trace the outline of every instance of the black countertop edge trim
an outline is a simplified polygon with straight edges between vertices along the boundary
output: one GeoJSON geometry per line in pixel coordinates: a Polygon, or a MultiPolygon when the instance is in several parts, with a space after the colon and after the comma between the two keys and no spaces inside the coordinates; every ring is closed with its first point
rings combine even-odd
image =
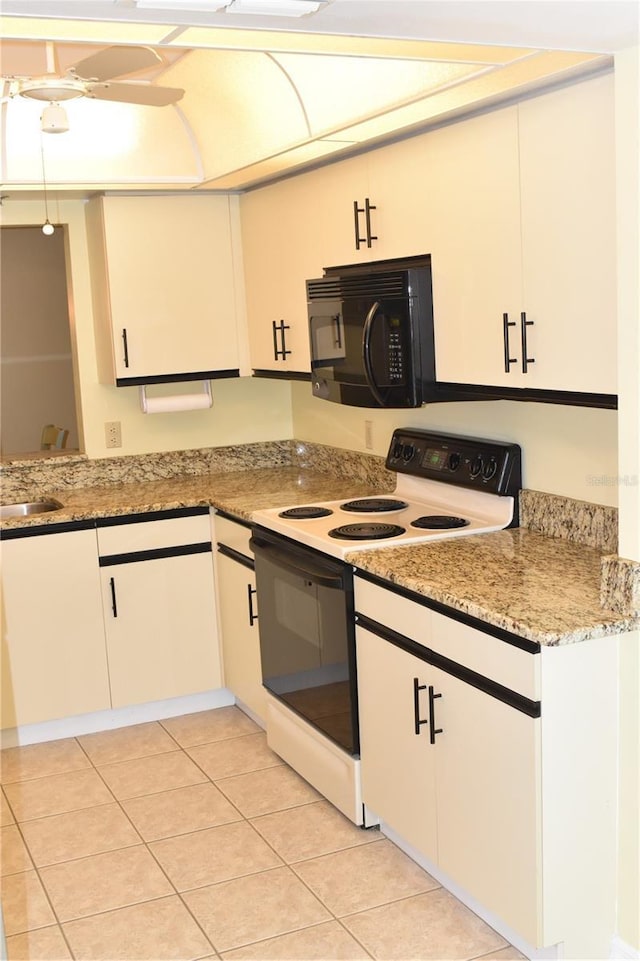
{"type": "Polygon", "coordinates": [[[10,540],[33,536],[38,536],[50,534],[66,533],[74,531],[95,529],[96,523],[94,519],[71,521],[56,523],[48,523],[36,526],[10,528],[0,531],[0,540],[10,540]]]}
{"type": "Polygon", "coordinates": [[[541,714],[541,701],[533,701],[495,681],[468,668],[369,618],[356,612],[356,624],[387,641],[402,650],[437,668],[471,686],[489,695],[532,718],[539,718],[541,714]]]}
{"type": "Polygon", "coordinates": [[[163,510],[97,518],[94,523],[99,528],[119,526],[176,518],[204,515],[210,513],[210,507],[201,507],[178,508],[163,510]]]}
{"type": "Polygon", "coordinates": [[[354,572],[357,576],[441,614],[498,639],[530,654],[539,654],[542,647],[539,643],[490,624],[480,619],[456,609],[371,573],[354,568],[354,572]]]}
{"type": "Polygon", "coordinates": [[[101,556],[99,562],[99,567],[106,567],[172,557],[176,557],[202,553],[212,552],[212,542],[202,542],[193,544],[131,552],[101,556]]]}
{"type": "Polygon", "coordinates": [[[429,401],[434,402],[476,400],[514,400],[608,409],[618,409],[618,396],[614,394],[593,393],[529,388],[516,388],[443,382],[437,382],[429,391],[429,401]]]}
{"type": "Polygon", "coordinates": [[[251,570],[255,570],[255,563],[253,559],[242,553],[228,546],[223,543],[219,543],[217,549],[219,553],[251,570]]]}
{"type": "Polygon", "coordinates": [[[311,381],[311,373],[299,371],[277,371],[266,369],[253,369],[253,376],[260,378],[268,378],[281,380],[298,381],[311,381]]]}
{"type": "Polygon", "coordinates": [[[116,378],[115,383],[116,387],[141,386],[196,381],[209,380],[239,377],[240,373],[239,369],[226,369],[222,370],[213,370],[148,376],[116,378]]]}
{"type": "Polygon", "coordinates": [[[227,519],[244,527],[250,530],[253,526],[251,522],[237,516],[232,513],[222,509],[215,508],[215,515],[227,519]]]}

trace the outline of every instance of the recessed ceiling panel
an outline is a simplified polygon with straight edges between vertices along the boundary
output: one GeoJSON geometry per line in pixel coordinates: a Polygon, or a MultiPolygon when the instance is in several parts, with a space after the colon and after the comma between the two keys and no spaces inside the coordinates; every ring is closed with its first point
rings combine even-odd
{"type": "Polygon", "coordinates": [[[186,92],[180,106],[196,137],[206,180],[248,165],[309,139],[309,131],[303,110],[295,90],[286,75],[268,54],[239,51],[192,51],[163,73],[163,83],[185,88],[186,92]]]}
{"type": "Polygon", "coordinates": [[[276,54],[275,58],[291,78],[304,105],[313,135],[318,136],[352,122],[362,120],[427,95],[433,91],[466,78],[488,68],[465,64],[411,61],[295,54],[276,54]]]}

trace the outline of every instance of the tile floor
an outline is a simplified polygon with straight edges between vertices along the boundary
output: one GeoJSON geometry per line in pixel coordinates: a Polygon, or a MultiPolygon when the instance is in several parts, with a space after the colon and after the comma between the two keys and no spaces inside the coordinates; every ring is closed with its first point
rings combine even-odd
{"type": "Polygon", "coordinates": [[[2,751],[0,800],[2,901],[9,961],[64,959],[274,959],[342,961],[353,959],[514,959],[523,957],[375,829],[361,830],[348,821],[268,749],[262,730],[237,708],[231,707],[96,734],[2,751]]]}

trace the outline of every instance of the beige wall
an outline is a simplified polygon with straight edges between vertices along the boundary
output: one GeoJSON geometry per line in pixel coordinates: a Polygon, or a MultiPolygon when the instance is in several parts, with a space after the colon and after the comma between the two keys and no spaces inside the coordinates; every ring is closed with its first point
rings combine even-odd
{"type": "Polygon", "coordinates": [[[412,426],[512,441],[522,445],[524,486],[531,488],[610,505],[616,505],[617,488],[614,482],[617,475],[616,412],[510,401],[437,404],[410,411],[394,410],[384,411],[343,407],[312,397],[308,385],[300,383],[293,386],[294,411],[293,430],[295,437],[361,451],[365,451],[365,421],[372,421],[374,453],[385,454],[394,427],[412,426]]]}
{"type": "MultiPolygon", "coordinates": [[[[214,406],[209,410],[151,415],[143,414],[140,408],[137,388],[117,388],[98,384],[91,294],[83,202],[73,200],[56,203],[57,219],[68,226],[68,257],[70,273],[72,312],[71,324],[77,394],[80,406],[81,435],[84,439],[84,449],[90,457],[96,457],[187,449],[290,437],[292,431],[290,389],[288,383],[244,378],[213,382],[214,406]],[[106,450],[103,424],[108,421],[121,421],[123,445],[119,450],[106,450]]],[[[11,199],[3,201],[2,224],[41,224],[43,215],[42,201],[15,201],[11,199]]]]}
{"type": "Polygon", "coordinates": [[[78,448],[65,268],[65,239],[62,229],[47,238],[38,227],[8,227],[2,229],[0,240],[1,278],[0,282],[1,356],[1,453],[27,452],[40,449],[43,426],[53,423],[69,431],[67,447],[78,448]]]}

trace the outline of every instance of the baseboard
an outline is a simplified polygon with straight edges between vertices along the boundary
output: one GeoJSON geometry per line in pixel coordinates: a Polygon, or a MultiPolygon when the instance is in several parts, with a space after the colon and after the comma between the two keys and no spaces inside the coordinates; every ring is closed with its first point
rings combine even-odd
{"type": "Polygon", "coordinates": [[[640,957],[640,950],[633,947],[625,942],[616,935],[612,941],[610,958],[614,961],[639,961],[640,957]]]}
{"type": "Polygon", "coordinates": [[[235,703],[234,695],[226,688],[164,700],[70,717],[3,730],[0,734],[0,746],[4,748],[27,745],[103,731],[231,705],[235,703]]]}
{"type": "Polygon", "coordinates": [[[385,823],[380,821],[380,829],[382,833],[460,901],[464,904],[531,961],[555,961],[563,957],[562,944],[540,949],[533,947],[498,917],[490,912],[481,904],[458,885],[434,864],[426,858],[385,823]]]}

